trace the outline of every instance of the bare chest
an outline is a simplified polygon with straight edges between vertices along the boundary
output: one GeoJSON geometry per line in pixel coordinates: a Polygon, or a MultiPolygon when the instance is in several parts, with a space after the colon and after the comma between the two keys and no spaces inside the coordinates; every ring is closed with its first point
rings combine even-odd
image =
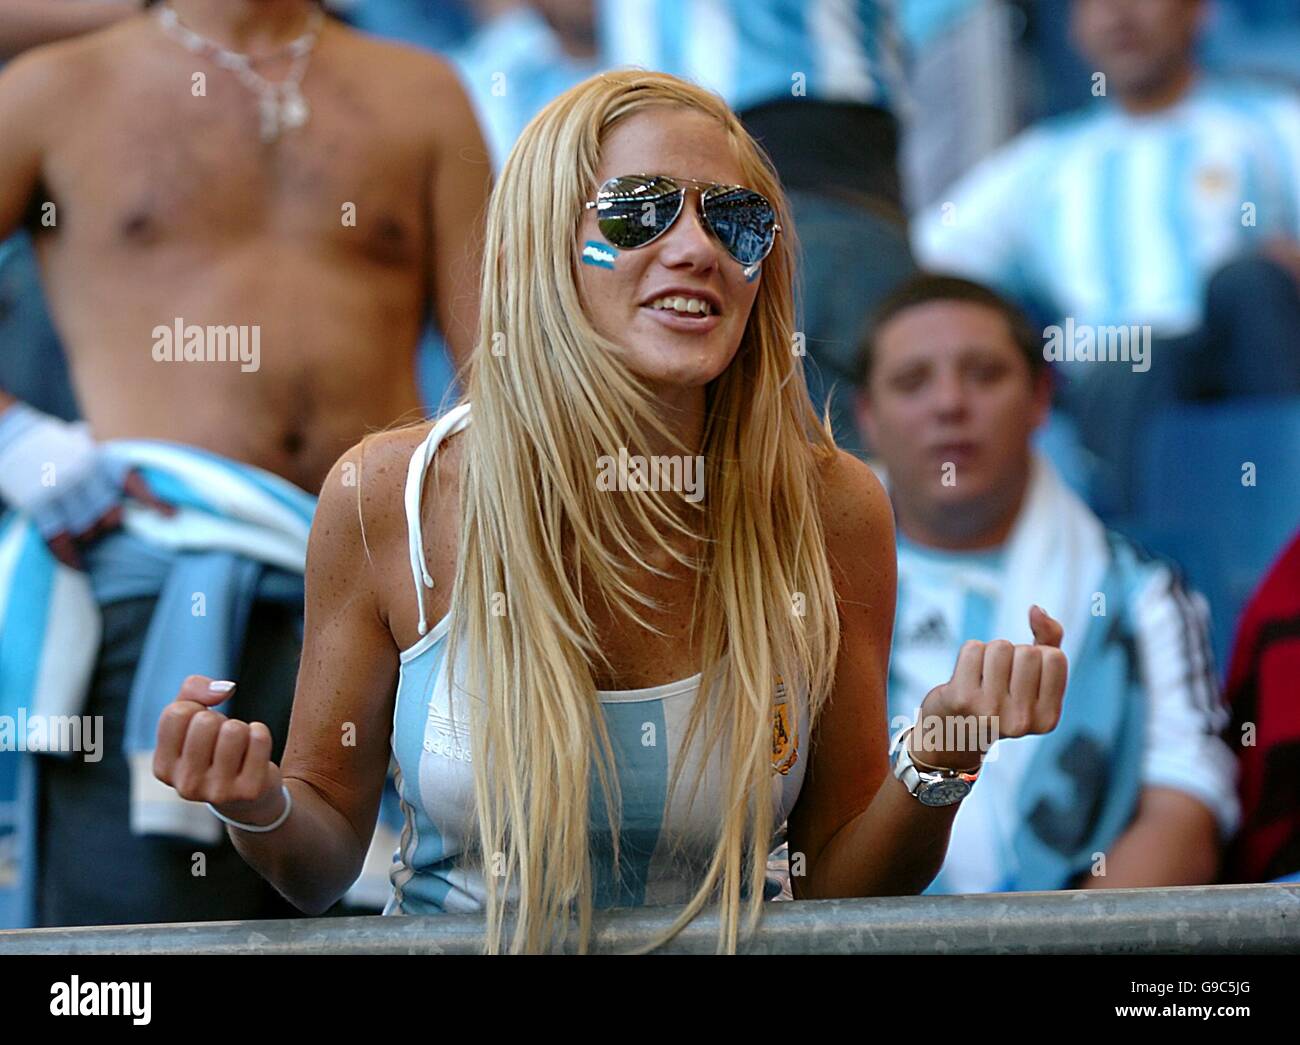
{"type": "Polygon", "coordinates": [[[398,265],[417,262],[426,252],[426,195],[431,158],[428,147],[383,96],[382,81],[368,91],[322,64],[310,67],[301,88],[310,113],[304,126],[263,142],[259,95],[226,71],[199,61],[178,60],[143,77],[115,82],[73,119],[73,125],[46,154],[43,189],[58,210],[54,233],[101,249],[139,250],[168,244],[225,247],[261,237],[314,249],[335,250],[398,265]]]}

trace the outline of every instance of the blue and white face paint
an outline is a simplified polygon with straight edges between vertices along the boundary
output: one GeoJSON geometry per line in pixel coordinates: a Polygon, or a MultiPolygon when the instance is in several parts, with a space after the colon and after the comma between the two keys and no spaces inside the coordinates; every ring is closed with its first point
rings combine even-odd
{"type": "Polygon", "coordinates": [[[615,261],[618,255],[618,250],[607,243],[595,240],[588,240],[582,249],[581,259],[584,264],[610,269],[615,267],[615,261]]]}

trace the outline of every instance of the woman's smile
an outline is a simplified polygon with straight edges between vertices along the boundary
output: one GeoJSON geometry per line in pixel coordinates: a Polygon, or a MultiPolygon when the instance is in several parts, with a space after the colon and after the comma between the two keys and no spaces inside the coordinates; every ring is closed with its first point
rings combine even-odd
{"type": "Polygon", "coordinates": [[[672,330],[692,334],[708,333],[716,328],[722,321],[722,315],[705,311],[688,312],[675,308],[650,306],[642,306],[642,310],[649,312],[653,320],[672,330]]]}

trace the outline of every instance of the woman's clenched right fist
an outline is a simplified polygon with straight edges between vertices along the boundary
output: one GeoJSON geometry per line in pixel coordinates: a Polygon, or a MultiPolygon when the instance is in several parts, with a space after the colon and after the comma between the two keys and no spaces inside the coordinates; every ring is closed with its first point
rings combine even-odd
{"type": "Polygon", "coordinates": [[[284,808],[280,768],[271,760],[272,740],[269,728],[262,722],[245,723],[210,709],[229,698],[235,684],[195,675],[187,677],[176,699],[160,715],[153,769],[157,778],[173,787],[184,800],[209,802],[230,818],[257,825],[271,824],[284,808]]]}

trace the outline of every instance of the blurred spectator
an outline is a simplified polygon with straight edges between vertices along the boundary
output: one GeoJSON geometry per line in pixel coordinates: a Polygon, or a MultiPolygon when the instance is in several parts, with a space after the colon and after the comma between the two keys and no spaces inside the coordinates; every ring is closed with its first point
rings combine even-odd
{"type": "Polygon", "coordinates": [[[1300,392],[1300,357],[1292,338],[1300,319],[1300,101],[1288,89],[1209,79],[1196,68],[1192,50],[1207,6],[1202,0],[1073,0],[1075,41],[1096,67],[1093,92],[1107,100],[1087,112],[1034,127],[976,167],[914,225],[914,243],[923,262],[988,280],[1023,301],[1102,337],[1119,328],[1145,339],[1149,373],[1118,362],[1102,366],[1065,357],[1065,403],[1078,420],[1085,442],[1108,468],[1109,506],[1122,511],[1130,497],[1129,452],[1143,416],[1161,399],[1300,392]]]}
{"type": "MultiPolygon", "coordinates": [[[[78,418],[78,411],[63,352],[44,301],[34,252],[28,234],[21,232],[0,243],[0,386],[38,409],[69,421],[78,418]]],[[[0,64],[32,47],[103,28],[135,13],[143,5],[141,0],[0,0],[0,64]]]]}
{"type": "Polygon", "coordinates": [[[820,0],[814,4],[784,0],[601,0],[599,30],[601,57],[610,65],[657,69],[691,79],[721,94],[771,155],[788,193],[803,254],[802,303],[797,329],[804,334],[810,391],[819,410],[832,393],[831,414],[837,440],[845,449],[861,452],[860,438],[853,421],[853,364],[857,338],[872,306],[913,269],[902,210],[898,160],[902,56],[891,3],[881,0],[820,0]]]}
{"type": "Polygon", "coordinates": [[[1293,93],[1260,85],[1204,79],[1193,65],[1191,50],[1203,4],[1198,0],[1074,0],[1076,38],[1101,71],[1094,78],[1107,99],[1090,111],[1032,128],[958,182],[944,203],[919,217],[914,236],[921,259],[967,270],[1082,322],[1152,324],[1160,334],[1186,333],[1199,325],[1208,279],[1224,263],[1277,237],[1294,243],[1300,231],[1300,102],[1293,93]]]}
{"type": "Polygon", "coordinates": [[[957,815],[946,861],[928,892],[947,893],[1191,884],[1215,881],[1221,844],[1235,828],[1238,815],[1232,756],[1218,735],[1228,717],[1219,697],[1209,649],[1205,600],[1184,587],[1177,571],[1107,529],[1030,447],[1030,437],[1047,415],[1051,383],[1036,338],[1015,308],[986,288],[957,279],[923,275],[903,286],[883,304],[862,351],[860,417],[885,471],[898,525],[898,600],[888,688],[891,733],[913,722],[922,701],[967,640],[988,641],[996,635],[1031,642],[1023,607],[1036,602],[1063,623],[1071,675],[1061,723],[1050,734],[999,743],[957,815]]]}
{"type": "MultiPolygon", "coordinates": [[[[478,222],[489,185],[485,146],[454,74],[431,55],[382,43],[322,18],[309,2],[232,5],[215,0],[175,0],[167,9],[26,54],[1,76],[6,137],[0,149],[4,230],[25,225],[34,237],[95,438],[10,399],[24,388],[0,386],[11,478],[60,447],[59,499],[22,496],[8,485],[0,525],[8,555],[0,571],[0,705],[8,712],[44,706],[82,710],[99,725],[102,758],[0,757],[0,906],[0,921],[74,925],[283,915],[292,909],[242,860],[207,809],[157,795],[147,767],[156,731],[157,699],[193,669],[240,680],[234,713],[266,722],[282,747],[301,644],[301,563],[311,506],[332,461],[361,434],[419,414],[410,359],[426,315],[435,314],[459,360],[468,359],[477,319],[478,222]],[[162,367],[154,320],[181,310],[188,319],[220,319],[189,368],[162,367]],[[125,454],[148,439],[168,499],[189,509],[138,525],[123,500],[156,504],[125,454]],[[223,321],[247,318],[254,339],[251,365],[200,370],[202,363],[235,358],[223,321]],[[189,94],[157,89],[188,82],[195,67],[211,78],[200,118],[189,94]],[[351,196],[335,226],[292,218],[321,206],[340,214],[340,186],[351,196]],[[55,199],[70,221],[43,223],[41,205],[55,199]],[[174,198],[149,191],[158,177],[188,189],[174,198]],[[175,598],[204,595],[205,610],[176,612],[175,598]],[[207,861],[204,888],[195,888],[195,850],[207,861]],[[212,421],[225,406],[239,414],[234,426],[212,421]],[[235,75],[255,65],[273,79],[235,75]],[[365,382],[347,379],[360,365],[365,382]]],[[[24,343],[9,348],[28,361],[37,350],[24,343]]],[[[395,849],[392,834],[382,842],[384,866],[395,849]]]]}
{"type": "Polygon", "coordinates": [[[1232,722],[1225,735],[1237,754],[1241,770],[1240,791],[1243,813],[1242,827],[1229,854],[1228,880],[1240,882],[1268,881],[1300,871],[1300,533],[1268,573],[1246,609],[1238,631],[1228,681],[1228,697],[1232,707],[1232,722]]]}
{"type": "MultiPolygon", "coordinates": [[[[446,0],[434,5],[421,0],[336,0],[329,6],[344,13],[350,23],[367,31],[438,51],[454,65],[468,95],[490,151],[494,170],[499,170],[524,125],[551,99],[600,69],[595,53],[594,0],[446,0]]],[[[418,354],[421,395],[429,414],[441,411],[458,392],[453,369],[436,328],[427,327],[418,354]]]]}
{"type": "Polygon", "coordinates": [[[909,212],[934,204],[955,179],[1009,138],[1020,125],[1017,108],[1020,79],[1012,70],[1020,12],[997,0],[921,0],[900,7],[900,23],[908,54],[907,69],[908,104],[903,139],[904,189],[909,212]]]}
{"type": "Polygon", "coordinates": [[[594,0],[475,0],[473,6],[480,22],[473,36],[450,54],[463,80],[492,153],[494,169],[499,170],[520,132],[538,111],[557,95],[599,71],[601,64],[596,53],[594,0]]]}
{"type": "MultiPolygon", "coordinates": [[[[468,0],[384,0],[326,0],[326,9],[359,29],[380,36],[437,51],[450,58],[454,49],[466,43],[474,27],[474,17],[468,0]]],[[[428,323],[417,351],[417,373],[422,401],[428,414],[436,413],[457,394],[454,367],[442,337],[434,324],[428,323]]]]}

